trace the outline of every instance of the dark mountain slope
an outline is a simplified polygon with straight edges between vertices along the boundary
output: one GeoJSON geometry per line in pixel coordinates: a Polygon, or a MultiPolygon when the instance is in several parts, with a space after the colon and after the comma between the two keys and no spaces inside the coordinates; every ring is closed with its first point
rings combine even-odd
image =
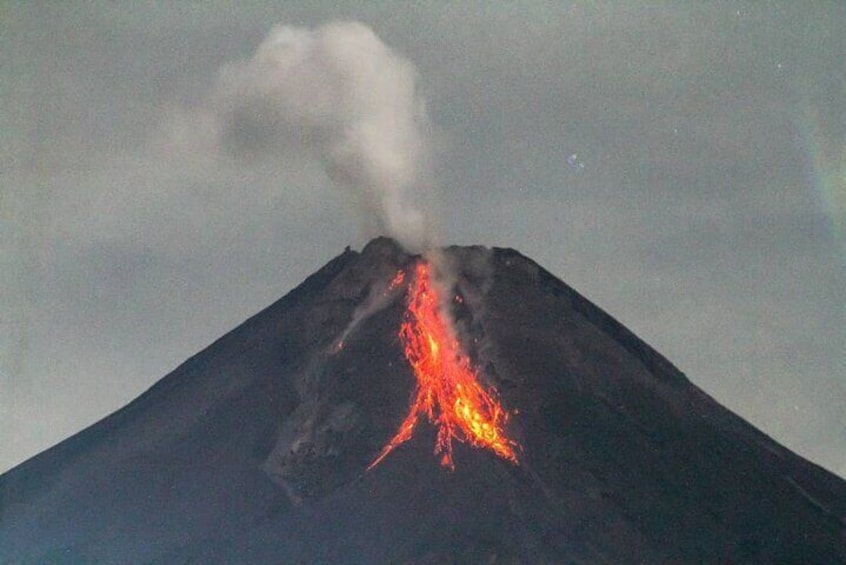
{"type": "Polygon", "coordinates": [[[507,408],[518,410],[508,429],[523,444],[519,467],[461,444],[455,450],[456,472],[443,470],[432,453],[435,433],[427,424],[372,471],[364,471],[406,414],[414,380],[396,337],[404,306],[400,291],[360,315],[398,270],[413,260],[388,239],[377,239],[359,254],[347,250],[285,297],[196,355],[122,410],[0,477],[0,554],[5,562],[422,562],[846,562],[846,483],[785,449],[712,400],[655,351],[564,283],[512,249],[450,248],[445,252],[456,272],[456,290],[463,298],[453,311],[463,343],[507,408]],[[359,320],[338,349],[337,341],[353,319],[359,320]]]}

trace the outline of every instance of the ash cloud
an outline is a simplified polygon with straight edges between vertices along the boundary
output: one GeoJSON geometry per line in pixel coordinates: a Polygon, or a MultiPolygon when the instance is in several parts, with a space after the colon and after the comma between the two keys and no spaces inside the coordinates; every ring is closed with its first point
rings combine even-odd
{"type": "MultiPolygon", "coordinates": [[[[427,121],[423,99],[417,91],[417,72],[413,64],[386,46],[369,27],[357,22],[337,22],[310,29],[282,26],[273,29],[249,60],[224,65],[206,108],[191,118],[204,140],[194,140],[195,153],[203,153],[211,141],[215,154],[246,162],[294,156],[316,157],[333,183],[342,188],[364,217],[366,235],[388,234],[412,251],[426,248],[430,234],[420,204],[427,150],[427,121]]],[[[185,140],[182,123],[178,133],[185,140]]]]}

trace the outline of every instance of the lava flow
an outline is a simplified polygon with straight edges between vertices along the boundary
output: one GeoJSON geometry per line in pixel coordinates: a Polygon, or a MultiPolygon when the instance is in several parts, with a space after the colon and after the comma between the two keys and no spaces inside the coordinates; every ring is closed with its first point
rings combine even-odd
{"type": "Polygon", "coordinates": [[[456,339],[440,307],[437,292],[433,286],[429,263],[420,260],[415,267],[414,277],[409,286],[406,300],[407,306],[399,333],[405,355],[413,370],[417,383],[414,400],[406,417],[393,437],[369,466],[368,470],[377,465],[395,448],[411,438],[421,415],[437,428],[435,452],[443,466],[454,469],[452,440],[466,442],[475,447],[489,449],[499,456],[516,464],[518,444],[505,435],[504,427],[509,415],[498,402],[496,389],[487,389],[479,383],[478,373],[456,339]]]}

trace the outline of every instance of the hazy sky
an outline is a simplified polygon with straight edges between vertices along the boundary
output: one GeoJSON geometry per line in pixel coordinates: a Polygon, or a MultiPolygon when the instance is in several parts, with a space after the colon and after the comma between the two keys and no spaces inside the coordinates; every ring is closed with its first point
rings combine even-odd
{"type": "Polygon", "coordinates": [[[265,154],[242,159],[212,159],[202,127],[223,72],[250,58],[276,23],[310,27],[337,20],[357,20],[371,27],[387,45],[414,64],[431,127],[428,185],[442,242],[515,247],[573,286],[673,361],[698,386],[796,452],[846,477],[846,33],[846,4],[838,2],[612,2],[261,2],[127,2],[3,3],[0,9],[0,144],[0,472],[7,469],[126,404],[185,359],[276,299],[350,244],[358,248],[367,240],[358,218],[315,159],[277,138],[265,154]]]}

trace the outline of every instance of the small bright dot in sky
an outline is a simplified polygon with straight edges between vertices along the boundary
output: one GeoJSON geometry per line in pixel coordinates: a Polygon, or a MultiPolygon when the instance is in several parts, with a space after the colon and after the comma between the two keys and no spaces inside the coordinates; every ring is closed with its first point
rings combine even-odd
{"type": "Polygon", "coordinates": [[[584,163],[579,159],[578,154],[574,153],[567,157],[566,161],[568,165],[571,169],[577,169],[581,170],[585,168],[584,163]]]}

